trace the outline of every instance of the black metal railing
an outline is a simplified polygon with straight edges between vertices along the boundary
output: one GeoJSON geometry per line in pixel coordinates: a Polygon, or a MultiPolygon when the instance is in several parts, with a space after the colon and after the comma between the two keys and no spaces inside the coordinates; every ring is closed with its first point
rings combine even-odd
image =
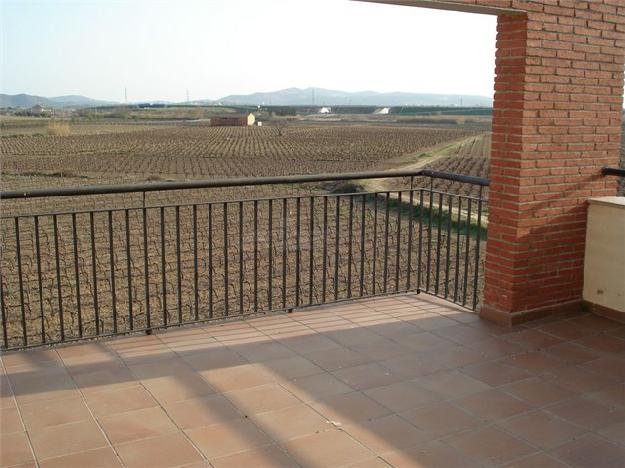
{"type": "Polygon", "coordinates": [[[12,349],[155,329],[214,319],[297,308],[365,297],[413,291],[424,291],[473,310],[478,307],[483,274],[482,255],[486,234],[485,223],[486,203],[482,191],[489,181],[479,178],[422,170],[195,181],[1,192],[3,202],[0,289],[3,349],[12,349]],[[256,186],[271,187],[270,195],[230,196],[224,199],[152,204],[146,202],[145,193],[177,191],[183,195],[199,188],[207,199],[212,190],[256,186]],[[61,211],[50,210],[61,197],[95,197],[137,193],[142,196],[139,206],[109,206],[61,211]],[[19,211],[20,198],[41,200],[35,213],[19,211]],[[437,181],[453,181],[470,189],[445,192],[437,189],[437,181]],[[280,193],[281,186],[300,187],[297,193],[280,193]],[[381,186],[366,185],[375,179],[384,179],[381,186]]]}

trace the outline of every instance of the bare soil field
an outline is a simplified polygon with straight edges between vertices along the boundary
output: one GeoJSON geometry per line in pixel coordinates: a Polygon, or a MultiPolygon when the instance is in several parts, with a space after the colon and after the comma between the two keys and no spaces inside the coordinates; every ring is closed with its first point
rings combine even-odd
{"type": "MultiPolygon", "coordinates": [[[[338,195],[335,185],[321,184],[148,193],[145,199],[139,194],[34,199],[2,202],[2,283],[9,347],[30,344],[165,325],[169,323],[291,307],[331,300],[421,287],[472,306],[474,279],[480,276],[481,265],[475,266],[478,245],[483,250],[484,232],[480,240],[466,213],[429,206],[426,180],[417,180],[411,193],[408,180],[383,187],[378,195],[338,195]]],[[[3,190],[165,180],[354,171],[385,169],[394,161],[445,147],[432,164],[435,169],[456,171],[456,165],[482,176],[486,142],[475,131],[465,129],[356,126],[293,126],[279,131],[275,128],[215,128],[178,125],[112,133],[1,138],[3,190]],[[466,153],[472,160],[468,165],[461,162],[466,153]]],[[[441,198],[444,204],[458,204],[457,196],[441,198]]]]}

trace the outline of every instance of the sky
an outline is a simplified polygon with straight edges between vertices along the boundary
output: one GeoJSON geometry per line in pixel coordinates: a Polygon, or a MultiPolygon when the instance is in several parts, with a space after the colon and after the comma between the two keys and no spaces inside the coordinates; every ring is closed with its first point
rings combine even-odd
{"type": "Polygon", "coordinates": [[[492,16],[339,0],[0,0],[0,92],[8,94],[24,93],[50,97],[59,95],[78,94],[100,99],[123,101],[126,87],[129,101],[154,100],[184,101],[188,90],[191,99],[217,99],[226,95],[265,92],[291,87],[317,87],[350,91],[359,91],[473,94],[488,96],[493,95],[496,18],[492,16]]]}

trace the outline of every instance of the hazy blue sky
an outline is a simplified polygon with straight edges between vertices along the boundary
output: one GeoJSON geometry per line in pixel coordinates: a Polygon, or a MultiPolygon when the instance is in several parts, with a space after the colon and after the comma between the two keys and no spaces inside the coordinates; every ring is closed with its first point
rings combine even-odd
{"type": "Polygon", "coordinates": [[[0,92],[11,94],[24,93],[48,96],[81,94],[96,98],[123,101],[126,86],[129,101],[159,99],[181,101],[189,89],[191,99],[218,98],[225,95],[274,90],[289,87],[321,87],[353,91],[363,90],[492,95],[494,69],[495,17],[406,7],[334,0],[127,0],[123,1],[103,0],[0,0],[1,35],[0,92]]]}

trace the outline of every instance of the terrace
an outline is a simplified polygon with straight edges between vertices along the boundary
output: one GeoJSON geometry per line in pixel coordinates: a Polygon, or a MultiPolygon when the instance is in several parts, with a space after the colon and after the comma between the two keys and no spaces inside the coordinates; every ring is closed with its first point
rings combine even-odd
{"type": "Polygon", "coordinates": [[[513,329],[489,324],[466,310],[430,296],[403,294],[280,314],[88,343],[11,353],[3,356],[2,437],[1,466],[37,464],[44,466],[274,466],[617,466],[623,461],[625,326],[588,314],[561,315],[513,329]]]}
{"type": "Polygon", "coordinates": [[[622,107],[624,11],[612,1],[576,2],[556,8],[537,0],[379,0],[498,15],[497,71],[489,181],[429,171],[200,182],[2,194],[2,199],[61,197],[54,213],[16,202],[16,211],[2,214],[2,385],[0,466],[516,466],[612,467],[625,463],[625,325],[582,311],[583,266],[587,197],[614,195],[615,182],[601,175],[601,166],[617,164],[622,107]],[[378,188],[274,192],[241,198],[238,187],[389,178],[394,183],[378,188]],[[146,191],[190,190],[187,202],[146,201],[146,191]],[[114,193],[136,193],[136,203],[116,206],[114,193]],[[226,190],[208,201],[190,195],[207,188],[226,190]]]}

